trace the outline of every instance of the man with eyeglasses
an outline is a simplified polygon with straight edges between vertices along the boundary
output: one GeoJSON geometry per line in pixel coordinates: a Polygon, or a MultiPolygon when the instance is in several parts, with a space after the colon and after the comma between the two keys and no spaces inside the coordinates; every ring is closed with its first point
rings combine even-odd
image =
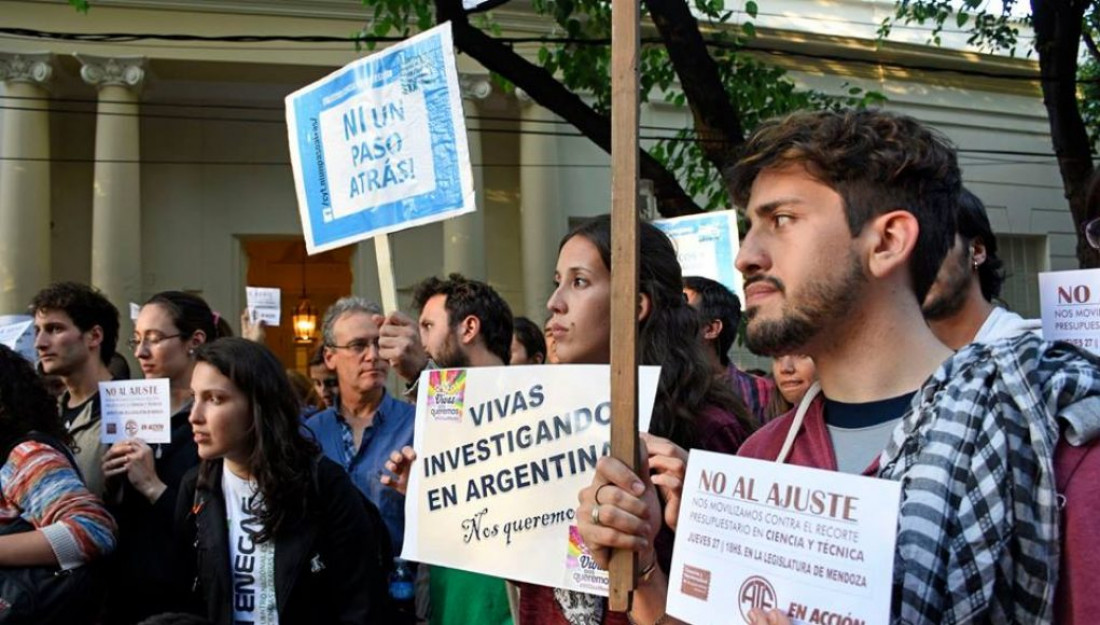
{"type": "Polygon", "coordinates": [[[939,340],[956,351],[973,342],[986,343],[1030,332],[1040,334],[1042,320],[1025,318],[993,303],[1000,293],[1004,278],[1003,262],[997,255],[997,240],[991,228],[983,203],[973,193],[964,189],[960,195],[957,210],[957,228],[953,243],[937,274],[936,279],[922,305],[922,312],[932,331],[939,340]]]}
{"type": "Polygon", "coordinates": [[[79,451],[74,454],[89,491],[102,497],[104,491],[104,477],[101,464],[106,445],[100,442],[100,407],[98,383],[113,379],[108,367],[116,349],[119,332],[119,316],[117,308],[97,290],[87,285],[73,282],[58,282],[50,285],[36,294],[28,307],[34,316],[36,338],[35,345],[43,375],[59,376],[66,389],[59,399],[60,414],[70,432],[79,451]]]}
{"type": "Polygon", "coordinates": [[[350,296],[339,300],[326,311],[323,322],[324,364],[336,373],[339,391],[335,405],[309,418],[306,424],[327,457],[345,467],[354,483],[378,508],[386,525],[395,553],[400,553],[404,530],[404,495],[384,486],[379,480],[390,451],[412,444],[415,408],[388,395],[385,388],[390,365],[380,357],[378,347],[379,327],[372,317],[382,312],[378,306],[360,297],[350,296]]]}

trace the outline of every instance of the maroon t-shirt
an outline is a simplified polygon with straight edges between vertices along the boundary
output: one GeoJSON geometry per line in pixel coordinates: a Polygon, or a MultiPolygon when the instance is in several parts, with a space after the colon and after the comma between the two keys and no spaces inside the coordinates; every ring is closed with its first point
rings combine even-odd
{"type": "MultiPolygon", "coordinates": [[[[1054,470],[1057,489],[1065,501],[1061,519],[1062,539],[1061,561],[1055,603],[1055,622],[1059,625],[1084,625],[1094,623],[1100,613],[1100,571],[1092,559],[1100,550],[1100,514],[1096,513],[1100,503],[1100,452],[1096,451],[1100,440],[1081,447],[1073,447],[1062,438],[1055,449],[1054,470]]],[[[823,415],[823,396],[819,395],[812,403],[787,460],[791,464],[835,471],[838,467],[823,415]]],[[[754,433],[740,449],[739,455],[760,459],[775,460],[784,443],[795,413],[793,409],[754,433]]],[[[878,457],[862,474],[873,476],[878,472],[878,457]]]]}

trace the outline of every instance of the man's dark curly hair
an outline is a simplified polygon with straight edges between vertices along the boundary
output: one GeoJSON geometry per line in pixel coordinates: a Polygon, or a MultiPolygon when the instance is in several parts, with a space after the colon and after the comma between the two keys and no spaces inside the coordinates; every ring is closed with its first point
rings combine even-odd
{"type": "Polygon", "coordinates": [[[446,281],[433,276],[426,279],[416,286],[413,296],[413,303],[416,310],[421,310],[430,298],[441,294],[446,296],[445,307],[450,328],[454,329],[461,321],[471,315],[477,317],[480,322],[480,333],[488,350],[499,357],[506,365],[510,360],[510,351],[513,329],[513,316],[509,306],[492,287],[483,282],[468,279],[457,273],[451,273],[446,281]]]}
{"type": "Polygon", "coordinates": [[[98,325],[104,334],[100,348],[99,355],[104,365],[108,365],[116,351],[119,334],[119,311],[98,289],[85,284],[74,282],[56,282],[37,292],[28,307],[32,315],[39,312],[58,311],[66,313],[77,327],[83,332],[88,332],[98,325]]]}
{"type": "MultiPolygon", "coordinates": [[[[6,346],[0,345],[0,449],[6,449],[19,438],[33,431],[44,433],[71,447],[73,442],[70,434],[64,426],[59,415],[57,403],[49,394],[31,364],[21,356],[6,346]]],[[[0,458],[0,465],[6,460],[0,458]]]]}
{"type": "Polygon", "coordinates": [[[918,301],[924,300],[953,241],[956,225],[956,207],[961,187],[961,176],[954,147],[947,138],[910,117],[873,109],[851,109],[839,111],[804,111],[766,121],[757,128],[743,146],[743,155],[734,168],[731,192],[734,203],[746,209],[752,186],[761,172],[793,165],[805,167],[808,173],[838,193],[843,200],[850,232],[854,238],[872,218],[887,212],[902,209],[913,214],[919,225],[919,235],[909,263],[912,286],[918,301]]]}
{"type": "Polygon", "coordinates": [[[722,321],[722,326],[715,345],[721,365],[728,368],[730,362],[728,354],[738,333],[741,316],[741,307],[739,298],[721,283],[701,276],[685,276],[683,280],[685,288],[695,291],[699,296],[699,304],[698,309],[704,326],[715,320],[722,321]]]}

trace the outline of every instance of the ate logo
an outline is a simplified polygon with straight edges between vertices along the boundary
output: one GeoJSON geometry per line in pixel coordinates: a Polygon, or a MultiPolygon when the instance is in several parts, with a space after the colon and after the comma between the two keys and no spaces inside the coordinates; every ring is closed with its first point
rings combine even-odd
{"type": "Polygon", "coordinates": [[[139,427],[136,421],[132,420],[128,420],[124,425],[124,429],[126,433],[129,437],[136,437],[139,431],[139,427]]]}
{"type": "Polygon", "coordinates": [[[738,601],[741,614],[747,623],[749,619],[749,613],[753,608],[770,609],[777,607],[778,603],[774,587],[764,578],[760,576],[752,576],[745,580],[738,593],[738,601]]]}

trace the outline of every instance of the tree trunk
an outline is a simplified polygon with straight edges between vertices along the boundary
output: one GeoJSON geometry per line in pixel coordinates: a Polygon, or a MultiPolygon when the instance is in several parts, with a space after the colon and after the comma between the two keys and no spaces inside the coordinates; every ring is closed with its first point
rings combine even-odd
{"type": "Polygon", "coordinates": [[[1100,207],[1088,207],[1085,203],[1087,186],[1093,167],[1087,132],[1078,107],[1076,88],[1077,59],[1082,33],[1082,21],[1088,1],[1031,0],[1033,26],[1035,31],[1044,103],[1049,119],[1052,142],[1063,184],[1064,193],[1069,203],[1077,234],[1077,257],[1081,268],[1100,267],[1100,254],[1088,245],[1082,227],[1091,218],[1100,217],[1100,207]]]}
{"type": "MultiPolygon", "coordinates": [[[[577,95],[567,89],[544,69],[529,62],[511,49],[469,24],[459,0],[435,0],[437,22],[451,21],[455,45],[460,50],[468,54],[486,68],[506,78],[540,104],[574,126],[578,131],[605,151],[610,151],[610,119],[597,113],[577,95]]],[[[653,181],[658,210],[663,217],[671,217],[704,212],[685,191],[675,176],[645,150],[639,150],[641,176],[653,181]]]]}

